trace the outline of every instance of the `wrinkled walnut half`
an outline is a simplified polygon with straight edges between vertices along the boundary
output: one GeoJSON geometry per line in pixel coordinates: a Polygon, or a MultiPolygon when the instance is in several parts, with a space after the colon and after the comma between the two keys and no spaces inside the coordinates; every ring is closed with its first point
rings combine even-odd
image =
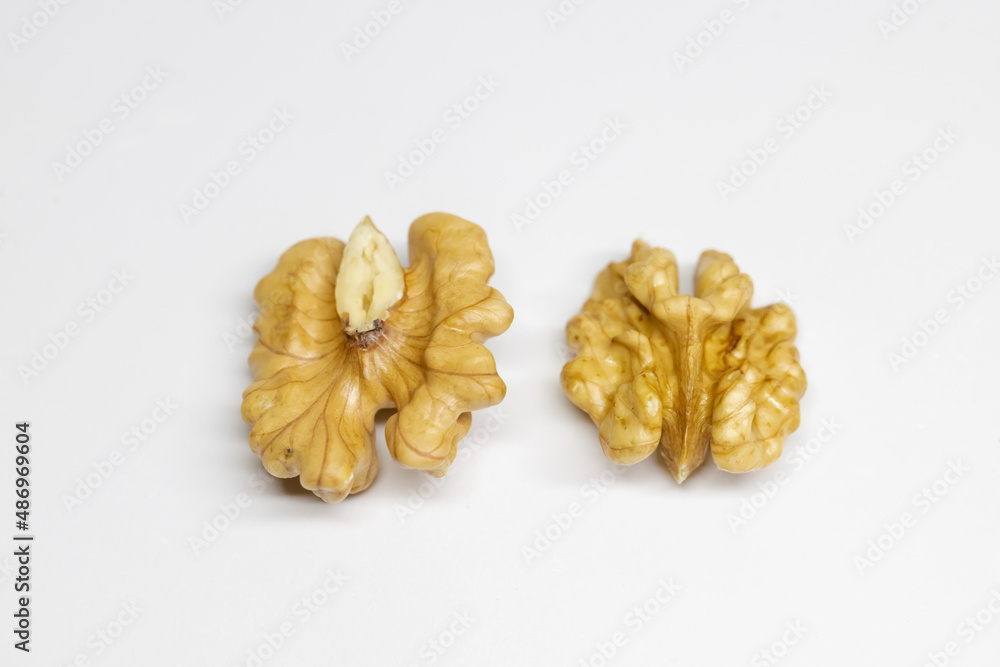
{"type": "Polygon", "coordinates": [[[404,270],[386,237],[365,217],[345,244],[331,237],[303,241],[283,253],[276,269],[258,284],[254,295],[262,313],[254,327],[259,337],[249,359],[255,380],[244,393],[242,415],[252,427],[249,444],[271,474],[284,478],[299,476],[301,484],[327,502],[337,502],[368,487],[377,475],[378,461],[374,447],[375,413],[391,406],[398,410],[387,420],[385,431],[389,453],[402,465],[442,477],[456,455],[456,444],[470,429],[471,411],[495,405],[504,398],[506,388],[483,341],[506,331],[514,313],[499,292],[486,284],[495,267],[483,229],[454,215],[435,213],[417,219],[409,229],[410,267],[404,270]]]}
{"type": "Polygon", "coordinates": [[[806,379],[793,343],[796,332],[795,317],[787,305],[780,303],[751,310],[752,283],[727,254],[711,250],[703,252],[696,270],[694,296],[678,294],[677,266],[673,253],[637,240],[627,261],[610,264],[598,277],[590,299],[567,326],[568,343],[577,356],[563,367],[561,382],[572,403],[589,414],[598,427],[601,446],[610,460],[629,465],[648,457],[658,446],[671,474],[679,484],[701,465],[709,448],[718,468],[740,474],[767,466],[780,456],[785,438],[799,426],[799,400],[806,390],[806,379]]]}

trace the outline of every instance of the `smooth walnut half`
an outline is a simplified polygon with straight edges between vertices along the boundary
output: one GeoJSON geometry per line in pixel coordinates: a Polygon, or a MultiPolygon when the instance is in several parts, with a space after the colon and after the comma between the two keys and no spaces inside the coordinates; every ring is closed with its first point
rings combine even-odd
{"type": "Polygon", "coordinates": [[[629,260],[611,264],[598,276],[591,297],[567,326],[568,343],[577,356],[563,367],[562,386],[573,403],[589,414],[597,426],[604,454],[617,463],[632,464],[649,456],[658,446],[672,475],[679,484],[701,465],[709,448],[718,467],[738,474],[762,468],[779,458],[785,438],[799,426],[799,401],[807,386],[793,341],[796,333],[795,316],[784,303],[751,310],[752,283],[727,254],[710,250],[703,252],[696,270],[694,296],[678,294],[677,266],[673,253],[636,240],[629,260]]]}
{"type": "Polygon", "coordinates": [[[255,380],[244,393],[242,415],[252,427],[249,444],[271,474],[284,478],[299,476],[301,484],[327,502],[337,502],[368,487],[377,475],[378,461],[374,447],[375,413],[393,406],[398,410],[385,423],[388,451],[402,465],[442,476],[456,456],[456,445],[471,426],[471,411],[495,405],[504,398],[506,388],[483,341],[508,329],[513,312],[499,292],[486,284],[495,267],[483,229],[454,215],[435,213],[417,219],[409,229],[410,267],[404,270],[386,237],[365,217],[345,244],[331,237],[303,241],[283,253],[276,269],[259,283],[254,294],[262,314],[254,326],[259,338],[249,359],[255,380]]]}

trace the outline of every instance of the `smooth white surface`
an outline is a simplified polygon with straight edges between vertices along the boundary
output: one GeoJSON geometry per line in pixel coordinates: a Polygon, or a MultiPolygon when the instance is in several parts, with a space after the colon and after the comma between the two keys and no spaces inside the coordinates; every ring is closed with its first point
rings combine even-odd
{"type": "MultiPolygon", "coordinates": [[[[33,434],[34,653],[24,657],[5,632],[3,665],[244,665],[286,621],[293,631],[265,665],[600,665],[599,645],[624,637],[609,665],[755,665],[795,620],[808,629],[779,662],[786,665],[921,664],[956,641],[955,665],[987,665],[1000,652],[1000,613],[969,639],[960,625],[1000,591],[1000,429],[996,421],[1000,279],[994,278],[960,309],[952,292],[1000,250],[997,203],[999,6],[971,0],[927,3],[886,39],[877,26],[894,12],[892,2],[587,2],[553,30],[545,16],[558,2],[410,2],[351,63],[339,47],[388,3],[246,2],[220,19],[210,0],[163,3],[68,3],[15,53],[7,38],[0,50],[0,307],[2,312],[0,540],[13,534],[13,423],[29,419],[33,434]],[[490,344],[508,388],[500,429],[488,435],[486,414],[474,418],[484,444],[452,471],[412,517],[398,512],[428,478],[392,463],[380,441],[381,473],[371,490],[332,507],[297,489],[297,481],[265,483],[239,414],[251,340],[227,346],[253,312],[252,289],[287,247],[310,236],[345,236],[368,213],[404,257],[409,221],[434,209],[462,215],[486,228],[498,263],[494,282],[517,312],[510,331],[490,344]],[[558,383],[565,321],[583,304],[598,269],[626,254],[637,235],[676,252],[687,286],[698,254],[708,246],[728,251],[756,282],[755,304],[791,299],[800,323],[799,347],[809,380],[802,421],[781,462],[758,474],[730,477],[708,464],[679,488],[654,458],[628,470],[599,494],[582,488],[608,471],[593,425],[564,398],[558,383]],[[178,210],[231,159],[242,169],[206,210],[186,224],[178,210]],[[440,126],[447,140],[393,192],[383,174],[440,126]],[[716,183],[770,137],[778,151],[725,202],[716,183]],[[679,72],[673,56],[726,8],[734,19],[693,64],[679,72]],[[843,229],[897,178],[905,189],[885,214],[851,243],[843,229]],[[52,166],[106,116],[115,129],[61,181],[52,166]],[[565,168],[573,182],[520,234],[511,219],[565,168]],[[17,370],[71,321],[81,330],[38,376],[23,382],[17,370]],[[188,540],[243,493],[251,502],[219,537],[196,556],[188,540]],[[887,357],[941,308],[948,319],[912,360],[894,370],[887,357]],[[80,506],[67,510],[64,497],[117,449],[124,461],[80,506]],[[916,523],[862,574],[855,559],[906,511],[916,523]],[[529,563],[522,550],[575,502],[583,512],[541,556],[529,563]],[[626,124],[616,141],[583,172],[574,153],[611,119],[626,124]],[[77,308],[124,268],[135,279],[91,322],[77,308]],[[167,397],[179,407],[133,452],[120,439],[167,397]],[[250,162],[240,142],[269,123],[276,108],[295,118],[250,162]],[[747,524],[734,532],[729,518],[781,471],[787,481],[747,524]],[[949,127],[959,138],[914,182],[903,168],[949,127]],[[169,74],[125,119],[114,100],[142,82],[147,66],[169,74]],[[775,124],[808,100],[814,86],[833,94],[790,138],[775,124]],[[458,128],[447,111],[476,90],[480,76],[500,84],[458,128]],[[142,608],[136,620],[99,653],[97,636],[130,601],[142,608]],[[915,499],[957,460],[968,469],[937,503],[915,499]],[[641,624],[633,613],[672,578],[682,590],[641,624]],[[349,579],[312,612],[298,604],[322,586],[331,568],[349,579]],[[824,418],[842,425],[808,462],[795,464],[794,452],[819,436],[824,418]],[[463,612],[475,619],[452,644],[447,633],[463,612]],[[427,646],[438,637],[451,645],[442,655],[427,646]]],[[[2,31],[18,31],[39,6],[22,0],[4,3],[2,31]]],[[[9,555],[0,556],[0,610],[9,623],[14,604],[9,555]]]]}

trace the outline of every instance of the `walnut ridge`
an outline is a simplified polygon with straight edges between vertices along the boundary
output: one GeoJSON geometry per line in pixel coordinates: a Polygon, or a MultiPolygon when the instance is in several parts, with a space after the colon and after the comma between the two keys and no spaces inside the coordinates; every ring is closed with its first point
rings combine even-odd
{"type": "Polygon", "coordinates": [[[704,251],[696,268],[694,296],[678,294],[677,264],[671,252],[637,240],[627,261],[612,263],[598,275],[591,297],[567,326],[567,340],[576,357],[564,365],[561,384],[571,401],[590,416],[598,428],[602,449],[611,460],[623,464],[637,463],[658,448],[672,476],[679,484],[701,465],[710,449],[718,468],[737,474],[768,466],[780,456],[785,438],[799,426],[799,401],[807,386],[793,341],[797,331],[793,312],[782,302],[752,310],[749,305],[753,289],[750,277],[741,273],[729,255],[712,250],[704,251]]]}
{"type": "Polygon", "coordinates": [[[327,502],[337,502],[368,487],[377,475],[378,461],[374,447],[375,413],[382,408],[397,408],[384,427],[390,455],[404,466],[443,476],[455,457],[457,444],[471,426],[471,411],[495,405],[504,398],[506,388],[496,371],[494,359],[482,342],[507,330],[514,314],[500,293],[486,284],[495,266],[483,229],[454,215],[435,213],[416,219],[409,231],[410,266],[404,270],[387,239],[365,217],[345,244],[334,238],[317,238],[298,243],[283,254],[275,270],[259,282],[254,295],[262,313],[254,327],[259,337],[249,359],[255,380],[243,394],[242,416],[252,427],[249,443],[269,473],[280,478],[299,476],[301,484],[327,502]]]}

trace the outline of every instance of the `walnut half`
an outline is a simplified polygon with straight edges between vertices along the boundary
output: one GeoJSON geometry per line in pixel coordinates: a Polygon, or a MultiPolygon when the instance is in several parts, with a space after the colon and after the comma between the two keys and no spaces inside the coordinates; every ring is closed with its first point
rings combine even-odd
{"type": "Polygon", "coordinates": [[[402,465],[442,477],[456,455],[457,442],[469,431],[472,411],[500,403],[507,390],[483,341],[506,331],[514,313],[499,292],[486,284],[495,267],[484,231],[475,224],[449,214],[435,213],[417,219],[409,229],[410,267],[404,270],[387,238],[365,217],[345,244],[332,237],[303,241],[284,252],[275,270],[259,282],[254,295],[262,313],[254,327],[259,337],[249,359],[255,380],[243,394],[242,416],[252,429],[249,444],[271,474],[283,478],[299,476],[301,485],[327,502],[337,502],[368,487],[377,475],[378,461],[374,447],[375,413],[391,406],[398,410],[386,421],[385,434],[389,453],[402,465]]]}
{"type": "Polygon", "coordinates": [[[677,266],[673,253],[636,240],[629,260],[610,264],[597,278],[591,297],[567,326],[568,345],[578,355],[564,366],[561,379],[564,390],[575,405],[589,414],[599,429],[600,442],[606,455],[615,462],[629,465],[648,457],[658,446],[672,476],[679,484],[701,465],[710,447],[715,463],[723,470],[739,473],[760,469],[779,458],[786,437],[799,426],[799,400],[806,390],[806,379],[793,343],[796,332],[794,313],[782,302],[751,310],[752,283],[727,254],[711,250],[703,252],[696,270],[694,296],[678,294],[677,266]]]}

